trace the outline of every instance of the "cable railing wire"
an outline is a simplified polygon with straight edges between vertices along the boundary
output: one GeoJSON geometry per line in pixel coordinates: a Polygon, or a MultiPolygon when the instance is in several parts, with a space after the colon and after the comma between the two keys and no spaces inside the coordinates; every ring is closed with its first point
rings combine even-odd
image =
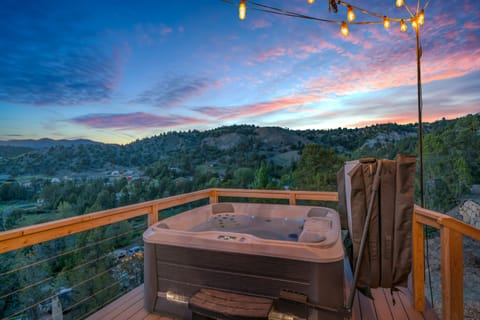
{"type": "Polygon", "coordinates": [[[13,269],[3,273],[0,273],[0,277],[2,277],[9,274],[35,266],[36,266],[49,261],[78,251],[95,246],[96,246],[101,243],[112,240],[133,232],[138,231],[142,229],[145,230],[147,226],[141,226],[132,230],[125,232],[121,234],[100,240],[100,241],[89,244],[82,247],[76,248],[44,259],[27,265],[16,268],[13,269]]]}
{"type": "MultiPolygon", "coordinates": [[[[103,239],[97,242],[67,251],[28,265],[13,269],[7,272],[0,274],[0,278],[2,276],[9,275],[16,272],[30,268],[57,258],[83,250],[122,237],[140,230],[144,230],[146,226],[142,225],[140,226],[128,231],[108,238],[103,239]]],[[[0,299],[5,299],[11,296],[25,291],[41,284],[57,278],[59,276],[67,274],[83,268],[88,265],[99,261],[109,256],[111,252],[107,253],[94,259],[89,260],[82,264],[78,265],[71,269],[62,271],[53,276],[51,276],[9,293],[0,297],[0,299]]],[[[31,305],[6,317],[10,318],[23,313],[41,304],[50,300],[59,294],[54,294],[31,305]]],[[[73,289],[106,273],[111,271],[119,265],[112,265],[111,267],[101,273],[80,282],[70,287],[73,289]]]]}
{"type": "MultiPolygon", "coordinates": [[[[52,299],[57,296],[58,296],[58,294],[54,294],[33,304],[22,309],[21,310],[9,315],[5,318],[1,318],[3,319],[7,319],[20,315],[29,310],[52,299]]],[[[86,283],[106,274],[111,271],[118,266],[116,265],[113,266],[99,273],[97,273],[93,276],[89,278],[79,282],[69,288],[73,289],[77,288],[86,283]]],[[[105,287],[94,294],[87,297],[88,299],[83,299],[79,302],[75,304],[76,305],[80,304],[80,302],[85,301],[98,294],[98,292],[105,290],[105,287]]],[[[114,284],[119,284],[122,279],[115,281],[114,284]]],[[[67,308],[64,310],[73,309],[71,308],[67,308]]],[[[108,286],[112,288],[113,285],[108,286]]]]}

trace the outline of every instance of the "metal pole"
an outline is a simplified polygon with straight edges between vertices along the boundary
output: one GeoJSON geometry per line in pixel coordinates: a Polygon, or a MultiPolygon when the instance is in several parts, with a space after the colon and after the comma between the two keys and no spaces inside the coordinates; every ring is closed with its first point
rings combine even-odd
{"type": "Polygon", "coordinates": [[[418,104],[418,147],[420,166],[420,198],[421,206],[425,207],[424,191],[423,160],[423,132],[422,117],[423,101],[422,97],[421,74],[421,67],[420,62],[422,54],[422,50],[420,46],[419,33],[420,25],[415,28],[416,38],[416,48],[417,70],[417,82],[418,104]]]}
{"type": "MultiPolygon", "coordinates": [[[[422,95],[421,76],[421,72],[420,61],[422,54],[422,50],[420,46],[419,33],[420,25],[418,25],[416,29],[416,46],[417,68],[417,80],[418,102],[418,143],[420,167],[420,188],[421,206],[425,207],[424,180],[423,171],[423,143],[422,116],[423,102],[422,95]]],[[[424,225],[424,238],[426,253],[425,259],[427,264],[428,279],[430,290],[430,297],[432,305],[434,305],[433,294],[431,283],[431,279],[429,258],[428,227],[424,225]]]]}

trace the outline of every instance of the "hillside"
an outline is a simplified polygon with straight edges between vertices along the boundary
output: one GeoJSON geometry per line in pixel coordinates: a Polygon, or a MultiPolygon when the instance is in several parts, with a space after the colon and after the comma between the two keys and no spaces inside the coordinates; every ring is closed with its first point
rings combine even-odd
{"type": "Polygon", "coordinates": [[[42,149],[60,145],[67,146],[71,145],[92,144],[98,144],[98,142],[86,139],[80,139],[70,140],[66,139],[56,140],[47,138],[43,138],[38,140],[29,139],[17,140],[0,140],[0,146],[4,146],[19,147],[34,149],[42,149]]]}
{"type": "MultiPolygon", "coordinates": [[[[116,166],[127,167],[145,167],[159,160],[174,161],[187,156],[192,165],[212,161],[227,163],[232,163],[231,159],[237,158],[237,166],[255,166],[260,160],[269,161],[283,166],[298,160],[298,156],[304,145],[314,143],[329,148],[334,148],[337,153],[351,155],[368,153],[373,146],[382,146],[404,140],[415,141],[416,127],[412,125],[385,124],[357,129],[313,130],[292,130],[276,127],[258,127],[246,125],[222,127],[206,131],[171,132],[136,141],[125,146],[96,143],[54,143],[43,140],[18,143],[0,142],[10,148],[24,148],[4,155],[0,165],[0,173],[19,175],[38,173],[53,175],[60,171],[78,172],[94,169],[109,169],[116,166]]],[[[414,150],[414,146],[411,142],[405,147],[409,153],[414,150]]]]}
{"type": "MultiPolygon", "coordinates": [[[[107,171],[123,169],[138,169],[142,171],[154,172],[161,166],[176,167],[189,175],[194,175],[195,170],[210,171],[217,175],[232,174],[236,168],[249,168],[255,171],[263,161],[273,168],[280,167],[286,173],[291,172],[298,160],[305,145],[316,144],[328,149],[332,149],[339,155],[347,159],[365,157],[387,158],[392,159],[399,153],[417,154],[417,126],[413,125],[382,124],[362,128],[350,129],[341,128],[328,130],[292,130],[276,127],[258,127],[251,125],[226,126],[204,131],[170,132],[136,141],[126,145],[118,145],[79,141],[70,144],[66,141],[51,141],[45,140],[25,142],[24,147],[29,146],[22,154],[4,155],[0,160],[0,173],[15,176],[43,174],[49,176],[63,175],[92,171],[107,171]],[[40,148],[50,144],[54,146],[40,148]]],[[[457,198],[463,190],[473,183],[480,183],[480,113],[453,120],[443,120],[424,124],[424,144],[425,172],[427,187],[446,191],[442,196],[447,202],[451,202],[451,198],[457,198]],[[442,185],[457,185],[454,191],[442,185]]]]}

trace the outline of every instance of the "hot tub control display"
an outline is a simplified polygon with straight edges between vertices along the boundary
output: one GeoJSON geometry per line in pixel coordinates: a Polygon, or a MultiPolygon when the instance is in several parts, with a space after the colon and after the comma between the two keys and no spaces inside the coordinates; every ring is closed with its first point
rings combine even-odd
{"type": "Polygon", "coordinates": [[[245,242],[247,239],[244,237],[239,237],[231,235],[220,235],[216,237],[218,238],[216,239],[220,240],[224,240],[233,241],[245,242]]]}
{"type": "Polygon", "coordinates": [[[236,236],[226,235],[219,235],[217,238],[217,239],[222,240],[236,240],[237,238],[236,236]]]}

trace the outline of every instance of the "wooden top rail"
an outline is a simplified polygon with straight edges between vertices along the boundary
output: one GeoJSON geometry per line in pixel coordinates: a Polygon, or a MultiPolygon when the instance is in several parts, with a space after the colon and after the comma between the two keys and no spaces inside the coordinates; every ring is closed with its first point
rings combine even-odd
{"type": "Polygon", "coordinates": [[[334,202],[338,201],[338,192],[328,192],[306,191],[277,190],[244,189],[231,189],[220,188],[216,189],[210,189],[216,196],[231,197],[265,198],[274,199],[285,199],[306,200],[328,201],[332,201],[334,202]]]}
{"type": "Polygon", "coordinates": [[[7,231],[0,233],[0,254],[32,245],[52,240],[73,234],[84,231],[147,214],[158,216],[158,210],[210,197],[209,190],[201,191],[155,200],[92,213],[35,225],[7,231]]]}
{"type": "Polygon", "coordinates": [[[121,207],[73,217],[40,224],[2,232],[0,232],[0,254],[77,233],[143,215],[149,215],[148,224],[150,225],[158,221],[158,211],[199,200],[209,198],[211,203],[217,202],[219,196],[228,197],[265,198],[274,199],[287,199],[292,205],[297,200],[337,201],[338,197],[337,192],[315,192],[299,191],[277,190],[255,190],[233,189],[206,189],[203,190],[121,207]]]}
{"type": "Polygon", "coordinates": [[[474,227],[470,225],[445,214],[440,213],[420,207],[416,205],[414,207],[416,221],[429,226],[439,229],[443,226],[470,237],[480,242],[480,229],[474,227]]]}

